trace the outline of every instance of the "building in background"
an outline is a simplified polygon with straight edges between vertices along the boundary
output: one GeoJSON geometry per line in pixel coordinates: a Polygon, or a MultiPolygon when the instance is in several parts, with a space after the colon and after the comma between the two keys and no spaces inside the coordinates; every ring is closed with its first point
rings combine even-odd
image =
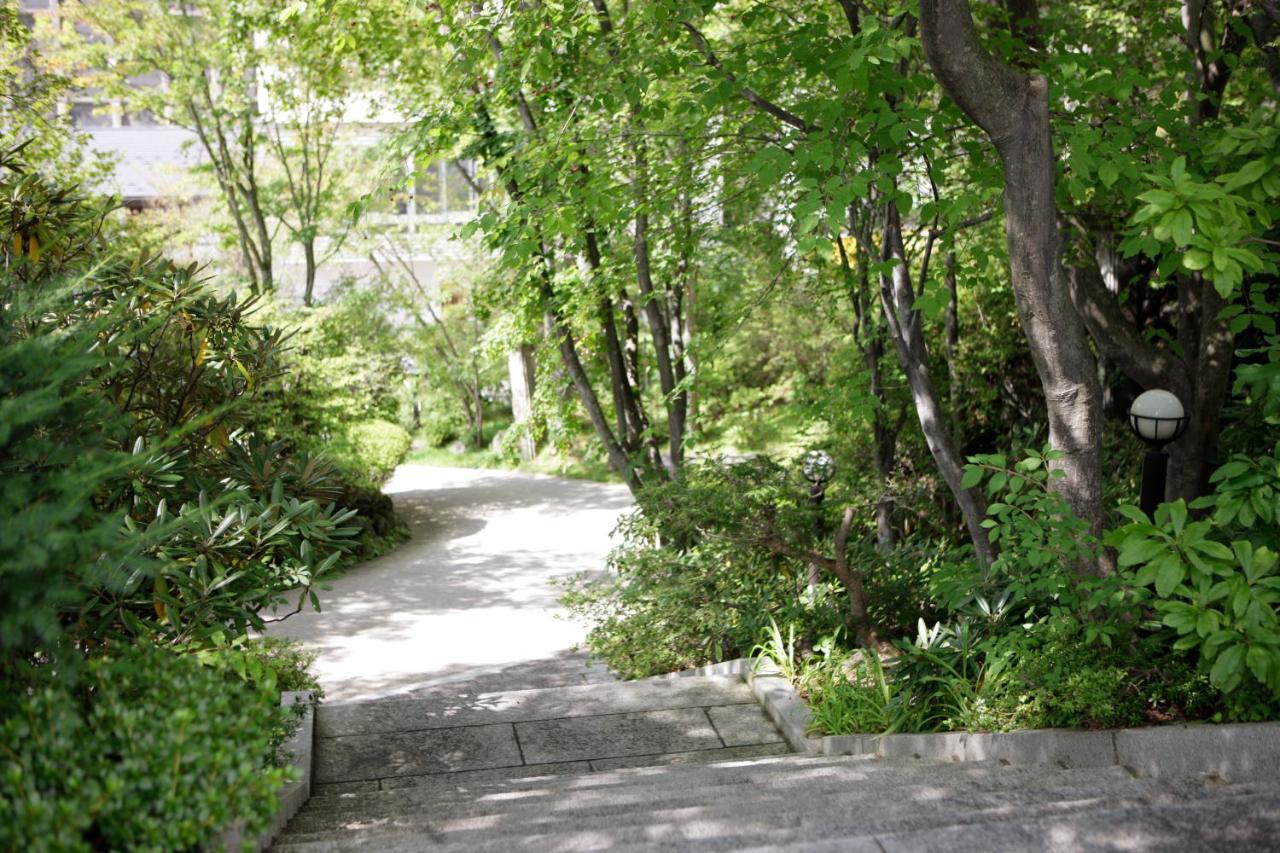
{"type": "MultiPolygon", "coordinates": [[[[368,279],[393,268],[414,276],[427,292],[438,293],[437,284],[453,265],[467,263],[471,252],[449,238],[456,226],[472,218],[480,198],[473,162],[439,160],[417,171],[407,162],[402,186],[387,189],[385,203],[374,204],[361,224],[362,239],[343,239],[335,252],[332,246],[320,245],[318,254],[327,259],[318,269],[314,296],[321,301],[343,279],[368,279]],[[380,268],[370,257],[370,253],[387,253],[380,268]]],[[[207,161],[195,134],[148,112],[130,114],[119,101],[94,99],[90,91],[72,95],[61,107],[73,125],[85,135],[87,148],[113,164],[110,176],[96,189],[119,198],[132,211],[221,203],[209,177],[200,174],[200,166],[207,161]]],[[[400,129],[398,118],[376,112],[358,99],[343,120],[351,145],[371,147],[400,129]]],[[[278,240],[275,269],[278,291],[300,302],[305,266],[300,247],[284,239],[278,240]]],[[[42,17],[55,27],[60,24],[60,0],[18,0],[20,18],[31,28],[42,17]]],[[[190,249],[196,260],[209,261],[217,252],[210,234],[205,246],[190,249]]],[[[131,86],[165,86],[164,75],[153,74],[130,80],[131,86]]],[[[270,115],[270,104],[262,103],[263,115],[270,115]]]]}

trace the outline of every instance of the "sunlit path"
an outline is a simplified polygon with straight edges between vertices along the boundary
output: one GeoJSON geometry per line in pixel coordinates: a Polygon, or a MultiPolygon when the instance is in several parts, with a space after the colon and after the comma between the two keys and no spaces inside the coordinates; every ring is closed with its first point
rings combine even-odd
{"type": "Polygon", "coordinates": [[[397,693],[451,679],[470,678],[517,663],[536,662],[528,671],[550,670],[549,661],[566,655],[584,636],[583,626],[565,619],[550,581],[584,570],[600,570],[610,546],[609,532],[631,501],[625,487],[506,472],[407,465],[400,468],[386,489],[412,530],[413,539],[385,556],[353,568],[321,594],[322,613],[306,611],[270,627],[270,634],[298,639],[320,653],[315,668],[330,701],[397,693]]]}

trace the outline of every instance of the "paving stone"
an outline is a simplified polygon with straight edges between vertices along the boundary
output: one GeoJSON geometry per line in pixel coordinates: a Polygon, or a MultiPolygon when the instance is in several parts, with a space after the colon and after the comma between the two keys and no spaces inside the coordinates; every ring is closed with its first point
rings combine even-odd
{"type": "Polygon", "coordinates": [[[322,739],[318,749],[315,780],[320,783],[361,780],[521,765],[520,753],[511,725],[501,724],[449,729],[386,733],[322,739]]]}
{"type": "Polygon", "coordinates": [[[738,746],[782,742],[783,738],[760,706],[754,703],[713,707],[707,709],[707,713],[721,738],[727,746],[738,746]]]}
{"type": "Polygon", "coordinates": [[[530,764],[698,750],[723,747],[722,743],[702,708],[689,708],[587,717],[563,718],[515,724],[516,730],[526,763],[530,764]]]}

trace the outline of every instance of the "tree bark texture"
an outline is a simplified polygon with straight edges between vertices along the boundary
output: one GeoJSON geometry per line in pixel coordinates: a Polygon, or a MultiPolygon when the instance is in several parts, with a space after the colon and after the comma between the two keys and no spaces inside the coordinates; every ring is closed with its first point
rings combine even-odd
{"type": "Polygon", "coordinates": [[[1063,456],[1052,466],[1065,474],[1053,482],[1073,512],[1088,523],[1091,532],[1100,536],[1103,522],[1101,438],[1102,426],[1102,393],[1084,325],[1073,307],[1062,267],[1054,191],[1056,164],[1049,121],[1047,81],[1041,76],[1025,75],[1001,63],[983,48],[967,0],[920,0],[921,39],[928,62],[948,96],[987,134],[1000,156],[1003,168],[1007,245],[1014,293],[1019,315],[1043,389],[1048,413],[1050,445],[1063,456]]]}

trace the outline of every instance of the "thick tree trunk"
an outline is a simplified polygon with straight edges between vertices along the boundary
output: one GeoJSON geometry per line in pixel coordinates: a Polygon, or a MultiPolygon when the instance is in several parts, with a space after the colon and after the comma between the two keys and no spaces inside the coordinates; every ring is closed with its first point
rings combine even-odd
{"type": "Polygon", "coordinates": [[[1064,475],[1053,482],[1073,512],[1088,523],[1091,533],[1101,535],[1103,522],[1101,438],[1102,426],[1102,396],[1095,363],[1081,319],[1072,306],[1062,268],[1054,193],[1056,167],[1049,121],[1047,81],[1043,77],[1023,75],[988,54],[981,43],[966,0],[920,0],[921,39],[927,59],[947,94],[988,134],[1001,159],[1005,179],[1004,202],[1008,251],[1013,287],[1020,319],[1045,394],[1051,446],[1063,456],[1052,465],[1064,475]]]}

